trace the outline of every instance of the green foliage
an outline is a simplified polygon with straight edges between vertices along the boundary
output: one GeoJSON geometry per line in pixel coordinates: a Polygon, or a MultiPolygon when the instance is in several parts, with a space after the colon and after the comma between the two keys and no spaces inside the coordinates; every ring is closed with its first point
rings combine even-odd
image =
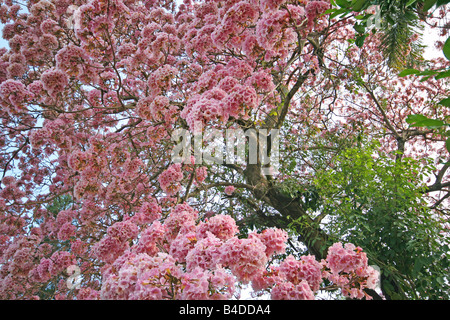
{"type": "Polygon", "coordinates": [[[420,18],[423,14],[423,1],[413,0],[357,0],[349,1],[344,0],[340,1],[332,1],[333,7],[328,12],[331,18],[351,15],[355,15],[356,20],[354,27],[356,32],[354,43],[361,48],[370,32],[381,34],[381,44],[379,48],[383,53],[387,60],[388,66],[392,68],[399,69],[406,67],[417,66],[421,61],[423,47],[419,41],[409,41],[414,34],[421,34],[420,18]],[[365,12],[365,10],[372,6],[376,6],[377,10],[375,14],[365,12]]]}
{"type": "Polygon", "coordinates": [[[431,129],[435,129],[443,127],[445,124],[443,121],[434,119],[430,119],[422,115],[408,115],[406,121],[408,123],[412,126],[415,127],[426,127],[431,129]]]}
{"type": "Polygon", "coordinates": [[[69,208],[73,201],[72,197],[69,195],[62,195],[57,197],[56,197],[53,201],[47,208],[48,212],[49,211],[56,217],[59,212],[61,211],[69,208]]]}
{"type": "Polygon", "coordinates": [[[392,298],[403,299],[417,298],[422,299],[430,298],[435,299],[449,298],[448,283],[450,246],[448,241],[440,232],[442,228],[441,222],[428,207],[423,197],[423,175],[433,168],[429,165],[424,166],[412,159],[404,158],[400,161],[378,151],[379,143],[369,143],[359,147],[355,147],[344,150],[337,158],[335,168],[319,172],[314,184],[322,198],[322,212],[327,214],[326,227],[331,233],[332,237],[359,244],[368,254],[370,262],[379,266],[383,275],[382,290],[392,298]]]}

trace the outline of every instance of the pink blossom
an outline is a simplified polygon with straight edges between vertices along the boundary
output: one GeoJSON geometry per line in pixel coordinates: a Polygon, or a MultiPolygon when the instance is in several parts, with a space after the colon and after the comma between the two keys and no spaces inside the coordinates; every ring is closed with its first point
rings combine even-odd
{"type": "Polygon", "coordinates": [[[277,283],[274,287],[271,292],[271,298],[274,300],[314,300],[315,297],[310,287],[306,281],[302,280],[299,284],[294,284],[290,282],[285,282],[277,283]]]}
{"type": "Polygon", "coordinates": [[[42,74],[41,79],[44,89],[48,91],[51,96],[55,96],[58,93],[62,92],[67,85],[68,83],[68,78],[66,74],[61,70],[53,68],[47,70],[42,74]]]}
{"type": "Polygon", "coordinates": [[[193,249],[197,241],[196,236],[194,232],[189,232],[187,233],[181,233],[171,242],[169,252],[178,262],[182,263],[186,262],[186,257],[189,251],[193,249]]]}
{"type": "Polygon", "coordinates": [[[208,299],[209,291],[209,273],[202,268],[196,267],[191,271],[185,274],[182,281],[183,286],[183,290],[181,295],[181,299],[188,300],[204,300],[208,299]]]}
{"type": "Polygon", "coordinates": [[[187,204],[183,203],[184,204],[179,204],[174,208],[171,211],[164,224],[167,229],[167,237],[172,240],[176,238],[179,233],[186,233],[190,232],[195,231],[196,227],[196,219],[198,218],[198,214],[196,210],[195,210],[187,204]]]}
{"type": "Polygon", "coordinates": [[[208,233],[204,238],[196,242],[193,248],[187,253],[186,258],[186,266],[187,270],[192,270],[197,267],[205,269],[214,269],[220,262],[223,242],[219,239],[210,233],[208,233]]]}
{"type": "Polygon", "coordinates": [[[7,67],[6,71],[9,78],[13,78],[22,76],[26,71],[26,67],[23,64],[19,63],[12,63],[7,67]]]}
{"type": "Polygon", "coordinates": [[[326,259],[327,265],[333,273],[346,272],[351,272],[357,270],[358,268],[367,264],[367,257],[360,247],[355,247],[352,243],[348,243],[343,246],[342,243],[339,242],[332,245],[328,250],[328,254],[326,259]]]}
{"type": "Polygon", "coordinates": [[[181,164],[177,163],[171,165],[163,172],[159,175],[158,180],[163,191],[169,195],[174,195],[181,189],[180,182],[183,178],[183,174],[181,170],[181,164]]]}
{"type": "Polygon", "coordinates": [[[70,223],[66,222],[68,223],[63,224],[60,229],[58,233],[58,239],[64,241],[68,240],[76,235],[76,227],[70,223]]]}
{"type": "Polygon", "coordinates": [[[258,101],[256,92],[253,87],[239,85],[234,88],[232,93],[228,96],[224,102],[225,103],[224,110],[229,116],[236,118],[242,117],[245,120],[248,116],[248,111],[256,108],[258,101]]]}
{"type": "Polygon", "coordinates": [[[271,10],[278,9],[280,5],[284,4],[287,1],[285,0],[264,0],[260,1],[261,8],[264,10],[271,10]]]}
{"type": "Polygon", "coordinates": [[[197,234],[199,238],[203,238],[207,235],[208,231],[221,240],[225,241],[235,236],[239,231],[235,220],[231,216],[227,215],[215,215],[206,221],[206,223],[199,225],[197,229],[197,234]]]}
{"type": "Polygon", "coordinates": [[[234,192],[235,191],[235,187],[230,185],[231,186],[227,186],[224,191],[225,193],[226,194],[231,196],[234,192]]]}
{"type": "Polygon", "coordinates": [[[4,101],[16,107],[20,107],[27,97],[28,93],[25,87],[21,82],[14,80],[8,79],[0,84],[0,98],[4,101]]]}
{"type": "Polygon", "coordinates": [[[156,96],[164,91],[168,91],[171,87],[171,82],[178,72],[176,68],[168,65],[164,65],[151,74],[151,76],[148,82],[149,87],[151,92],[156,96]]]}
{"type": "Polygon", "coordinates": [[[310,255],[301,257],[300,260],[297,260],[291,255],[284,259],[281,263],[279,269],[281,274],[285,277],[286,281],[290,282],[296,285],[304,281],[310,286],[312,291],[314,292],[318,290],[322,281],[321,267],[320,263],[316,261],[314,257],[310,255]]]}
{"type": "Polygon", "coordinates": [[[316,18],[321,14],[325,12],[326,10],[330,8],[330,4],[329,2],[321,1],[309,1],[306,6],[305,9],[306,15],[309,21],[310,26],[316,18]]]}
{"type": "Polygon", "coordinates": [[[164,247],[164,240],[167,229],[159,220],[153,222],[150,226],[146,228],[141,232],[139,240],[137,245],[132,249],[138,253],[145,253],[150,256],[154,256],[161,250],[159,249],[164,247]]]}
{"type": "Polygon", "coordinates": [[[77,295],[77,300],[98,300],[100,296],[100,292],[91,288],[80,288],[77,295]]]}
{"type": "Polygon", "coordinates": [[[202,182],[206,179],[207,175],[207,168],[204,166],[196,168],[196,175],[197,181],[201,183],[202,182]]]}
{"type": "Polygon", "coordinates": [[[235,276],[244,283],[248,283],[252,278],[262,270],[267,262],[267,258],[265,252],[266,247],[264,245],[260,240],[255,237],[247,239],[240,239],[233,237],[225,242],[222,248],[222,252],[221,261],[224,266],[228,266],[235,276]]]}
{"type": "Polygon", "coordinates": [[[266,253],[267,257],[271,257],[274,254],[281,254],[285,253],[286,243],[288,239],[288,235],[286,231],[281,229],[275,228],[269,228],[264,230],[260,233],[256,235],[262,242],[266,247],[266,253]]]}
{"type": "Polygon", "coordinates": [[[128,241],[134,239],[138,234],[138,227],[132,221],[128,220],[124,221],[118,222],[115,223],[107,229],[107,234],[111,237],[117,239],[122,242],[128,241]]]}
{"type": "Polygon", "coordinates": [[[134,217],[133,217],[136,222],[141,224],[146,223],[152,223],[152,222],[161,218],[161,215],[162,209],[158,204],[155,199],[149,199],[149,201],[143,203],[139,210],[134,217]]]}
{"type": "Polygon", "coordinates": [[[100,240],[100,241],[93,245],[92,250],[92,255],[97,258],[108,263],[114,262],[129,246],[127,242],[123,242],[116,238],[110,236],[106,236],[100,240]]]}

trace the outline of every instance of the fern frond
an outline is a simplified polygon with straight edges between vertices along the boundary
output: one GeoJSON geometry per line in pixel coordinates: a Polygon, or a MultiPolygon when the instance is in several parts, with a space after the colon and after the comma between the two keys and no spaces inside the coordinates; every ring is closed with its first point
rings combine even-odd
{"type": "Polygon", "coordinates": [[[424,48],[420,41],[422,32],[417,16],[411,11],[400,8],[396,8],[394,9],[391,7],[385,16],[382,24],[383,28],[380,30],[382,34],[380,50],[382,51],[387,61],[388,66],[395,69],[413,68],[417,67],[423,63],[423,59],[422,56],[424,48]],[[419,35],[419,38],[413,41],[412,40],[415,35],[419,35]]]}

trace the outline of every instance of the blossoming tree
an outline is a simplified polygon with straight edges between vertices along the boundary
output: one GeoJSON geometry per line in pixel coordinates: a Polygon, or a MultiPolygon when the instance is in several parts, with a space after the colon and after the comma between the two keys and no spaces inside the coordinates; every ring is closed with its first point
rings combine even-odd
{"type": "MultiPolygon", "coordinates": [[[[25,6],[1,0],[0,17],[9,48],[0,50],[1,183],[0,200],[0,299],[228,299],[238,296],[243,284],[257,294],[267,294],[274,299],[314,299],[319,292],[334,291],[346,297],[362,299],[386,298],[444,297],[449,279],[428,270],[439,260],[441,272],[448,271],[448,245],[446,225],[448,151],[443,147],[444,136],[428,128],[410,128],[405,117],[414,113],[448,116],[448,109],[435,103],[446,95],[446,83],[438,79],[399,78],[376,49],[380,37],[371,34],[361,46],[355,45],[354,16],[331,17],[335,2],[306,0],[211,0],[204,1],[46,0],[26,2],[25,6]],[[264,170],[268,165],[258,153],[256,161],[209,163],[197,159],[192,149],[182,156],[189,161],[175,162],[171,152],[180,141],[172,138],[177,130],[198,134],[200,130],[279,130],[279,170],[270,174],[264,170]],[[388,255],[385,251],[406,253],[406,257],[388,255]],[[416,278],[427,284],[410,287],[416,278]],[[351,170],[344,171],[351,154],[351,170]]],[[[447,69],[448,61],[440,59],[428,63],[447,69]]],[[[269,143],[268,152],[275,151],[269,143]]]]}

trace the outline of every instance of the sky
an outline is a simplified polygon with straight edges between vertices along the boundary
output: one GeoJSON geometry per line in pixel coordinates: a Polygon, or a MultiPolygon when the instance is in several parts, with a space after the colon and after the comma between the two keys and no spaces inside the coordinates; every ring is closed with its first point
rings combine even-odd
{"type": "MultiPolygon", "coordinates": [[[[8,41],[4,40],[1,36],[0,41],[0,48],[7,47],[8,47],[8,41]]],[[[3,28],[4,24],[1,24],[0,22],[0,30],[3,31],[3,28]]]]}

